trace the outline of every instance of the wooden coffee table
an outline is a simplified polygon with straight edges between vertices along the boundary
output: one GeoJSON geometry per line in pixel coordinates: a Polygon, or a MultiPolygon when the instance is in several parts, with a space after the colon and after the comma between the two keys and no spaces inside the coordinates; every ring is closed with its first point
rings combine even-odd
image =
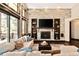
{"type": "Polygon", "coordinates": [[[50,44],[46,45],[43,45],[39,44],[39,51],[42,50],[51,50],[51,48],[50,44]]]}

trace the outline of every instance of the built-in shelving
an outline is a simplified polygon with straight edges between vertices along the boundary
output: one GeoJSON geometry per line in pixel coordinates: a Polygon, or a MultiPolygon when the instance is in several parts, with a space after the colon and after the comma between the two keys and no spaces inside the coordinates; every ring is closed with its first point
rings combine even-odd
{"type": "Polygon", "coordinates": [[[32,19],[32,38],[38,39],[37,38],[37,19],[32,19]]]}
{"type": "Polygon", "coordinates": [[[54,19],[54,38],[55,40],[59,40],[60,38],[60,19],[54,19]]]}
{"type": "Polygon", "coordinates": [[[38,39],[37,38],[37,30],[40,29],[50,29],[54,30],[54,37],[53,35],[55,41],[56,40],[60,40],[60,19],[57,18],[56,20],[56,18],[52,20],[54,20],[53,24],[54,22],[53,26],[55,27],[47,28],[43,28],[37,27],[37,19],[32,19],[32,30],[31,28],[32,32],[31,31],[32,34],[32,38],[38,39]]]}

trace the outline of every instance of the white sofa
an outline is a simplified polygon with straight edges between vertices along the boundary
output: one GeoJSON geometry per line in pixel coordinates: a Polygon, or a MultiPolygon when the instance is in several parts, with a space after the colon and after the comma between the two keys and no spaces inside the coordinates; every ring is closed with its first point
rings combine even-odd
{"type": "Polygon", "coordinates": [[[13,46],[12,45],[9,45],[9,44],[12,44],[13,42],[8,43],[8,44],[6,43],[6,44],[4,44],[4,46],[1,47],[5,47],[5,50],[7,49],[8,52],[2,54],[2,56],[51,56],[51,54],[42,54],[40,51],[37,50],[37,48],[34,48],[36,45],[34,46],[34,43],[33,40],[32,41],[26,42],[24,43],[24,47],[23,48],[25,47],[32,47],[33,48],[33,51],[32,52],[20,51],[19,50],[14,50],[15,47],[14,48],[15,44],[13,44],[13,46]],[[8,46],[10,47],[8,48],[8,46]],[[6,45],[7,44],[7,46],[6,45]],[[5,46],[6,46],[6,47],[5,46]]]}
{"type": "Polygon", "coordinates": [[[29,48],[28,47],[32,48],[34,44],[34,40],[32,40],[28,42],[26,41],[22,38],[22,37],[18,39],[13,41],[4,43],[5,44],[0,44],[0,49],[3,49],[4,51],[5,52],[1,55],[6,56],[25,56],[26,54],[25,55],[26,51],[23,51],[15,50],[15,45],[17,44],[14,42],[19,40],[20,41],[21,39],[22,43],[24,40],[23,46],[24,44],[23,49],[25,47],[29,48]]]}
{"type": "Polygon", "coordinates": [[[0,49],[3,49],[1,50],[3,51],[0,50],[0,55],[1,53],[1,52],[5,53],[6,52],[11,51],[15,49],[15,43],[13,42],[9,42],[11,43],[7,42],[3,43],[5,44],[0,44],[0,49]]]}

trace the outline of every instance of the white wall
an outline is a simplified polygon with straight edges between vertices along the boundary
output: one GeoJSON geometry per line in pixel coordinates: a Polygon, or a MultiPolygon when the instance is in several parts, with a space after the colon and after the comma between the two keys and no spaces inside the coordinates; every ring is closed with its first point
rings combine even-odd
{"type": "Polygon", "coordinates": [[[78,18],[79,16],[79,3],[78,3],[72,7],[71,14],[71,18],[78,18]]]}
{"type": "Polygon", "coordinates": [[[69,40],[70,36],[69,38],[70,33],[69,29],[70,29],[69,23],[71,19],[72,20],[70,17],[69,19],[65,19],[65,41],[69,41],[70,39],[69,40]]]}
{"type": "Polygon", "coordinates": [[[79,39],[79,3],[77,3],[77,4],[73,6],[71,11],[72,13],[71,12],[71,16],[72,20],[71,18],[72,22],[72,38],[79,39]]]}
{"type": "Polygon", "coordinates": [[[71,33],[72,37],[72,38],[77,39],[79,39],[79,19],[75,20],[71,22],[71,25],[72,29],[71,27],[72,31],[72,35],[71,33]]]}

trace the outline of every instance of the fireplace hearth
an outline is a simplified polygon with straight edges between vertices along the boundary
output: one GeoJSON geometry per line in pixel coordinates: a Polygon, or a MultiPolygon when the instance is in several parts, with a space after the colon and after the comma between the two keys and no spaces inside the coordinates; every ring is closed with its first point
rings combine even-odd
{"type": "Polygon", "coordinates": [[[41,33],[41,39],[50,39],[51,37],[51,36],[50,33],[51,35],[50,31],[45,31],[47,32],[44,31],[42,32],[41,33]]]}

